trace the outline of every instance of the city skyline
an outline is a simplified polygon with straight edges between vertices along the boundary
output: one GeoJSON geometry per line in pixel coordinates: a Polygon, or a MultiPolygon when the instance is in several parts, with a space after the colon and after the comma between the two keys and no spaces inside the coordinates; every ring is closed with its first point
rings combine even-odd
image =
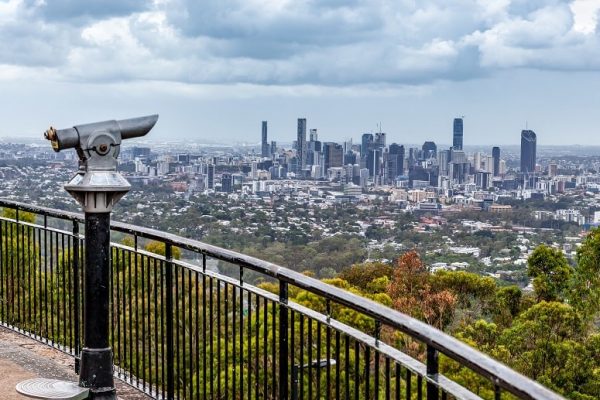
{"type": "Polygon", "coordinates": [[[216,137],[225,142],[240,142],[254,136],[252,127],[255,120],[270,120],[270,131],[281,140],[293,141],[296,130],[292,121],[304,114],[325,136],[338,141],[372,130],[381,122],[392,139],[403,142],[416,136],[440,142],[447,136],[447,119],[465,114],[465,140],[488,145],[516,144],[527,121],[544,135],[544,144],[561,145],[565,136],[574,144],[600,145],[598,104],[600,59],[597,17],[600,0],[483,2],[452,4],[436,0],[424,3],[339,0],[333,3],[252,0],[249,4],[240,0],[211,1],[201,7],[188,0],[163,0],[151,2],[95,1],[90,2],[2,0],[0,4],[0,39],[5,45],[0,48],[0,89],[7,100],[1,110],[0,137],[35,137],[49,125],[66,127],[90,120],[118,119],[154,113],[162,115],[152,135],[155,139],[208,140],[216,137]]]}

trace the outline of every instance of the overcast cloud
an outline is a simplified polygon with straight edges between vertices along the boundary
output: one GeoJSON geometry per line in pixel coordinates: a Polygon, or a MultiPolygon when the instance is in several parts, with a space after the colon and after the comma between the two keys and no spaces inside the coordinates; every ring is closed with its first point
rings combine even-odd
{"type": "Polygon", "coordinates": [[[342,96],[393,91],[411,93],[422,91],[432,93],[442,85],[497,77],[516,70],[563,75],[565,87],[570,74],[592,73],[595,79],[600,68],[599,28],[597,22],[600,0],[454,0],[153,0],[0,0],[0,88],[16,81],[54,83],[76,91],[83,84],[137,85],[148,83],[148,93],[166,82],[173,84],[165,90],[178,92],[182,102],[190,92],[199,93],[221,86],[226,94],[241,84],[251,96],[296,96],[307,91],[338,93],[342,96]]]}

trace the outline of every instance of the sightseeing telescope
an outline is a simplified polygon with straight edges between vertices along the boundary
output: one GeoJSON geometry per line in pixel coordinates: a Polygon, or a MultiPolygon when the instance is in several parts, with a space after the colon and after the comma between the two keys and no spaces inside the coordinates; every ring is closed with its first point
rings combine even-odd
{"type": "Polygon", "coordinates": [[[135,118],[117,121],[115,120],[79,125],[70,128],[57,130],[51,126],[45,133],[46,139],[50,140],[53,148],[57,152],[67,149],[72,148],[85,151],[94,150],[100,155],[105,155],[109,153],[110,148],[101,146],[104,144],[112,147],[119,146],[122,140],[145,136],[151,130],[158,120],[158,114],[135,118]]]}
{"type": "Polygon", "coordinates": [[[50,140],[53,148],[57,152],[67,149],[74,148],[77,152],[80,162],[80,168],[77,174],[65,185],[65,189],[83,206],[85,212],[110,212],[114,204],[130,189],[130,185],[125,178],[117,172],[118,158],[122,140],[145,136],[154,126],[158,119],[158,114],[118,121],[114,120],[80,125],[70,128],[58,130],[52,127],[45,132],[46,139],[50,140]]]}

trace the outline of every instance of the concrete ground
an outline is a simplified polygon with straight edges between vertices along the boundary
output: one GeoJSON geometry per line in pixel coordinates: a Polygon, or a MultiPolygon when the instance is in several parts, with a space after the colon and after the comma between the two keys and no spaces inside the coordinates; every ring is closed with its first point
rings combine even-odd
{"type": "MultiPolygon", "coordinates": [[[[15,392],[15,385],[21,381],[36,377],[52,378],[77,382],[78,378],[74,371],[74,358],[31,339],[0,326],[0,399],[5,400],[23,400],[27,398],[15,392]]],[[[145,395],[115,379],[119,399],[126,400],[145,400],[150,398],[145,395]]]]}

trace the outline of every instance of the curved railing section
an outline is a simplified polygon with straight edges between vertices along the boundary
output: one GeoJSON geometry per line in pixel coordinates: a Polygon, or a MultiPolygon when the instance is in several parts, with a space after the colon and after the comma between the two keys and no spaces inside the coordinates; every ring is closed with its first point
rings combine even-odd
{"type": "MultiPolygon", "coordinates": [[[[347,399],[459,399],[500,398],[503,392],[522,399],[563,399],[559,395],[439,330],[385,306],[283,267],[235,252],[163,232],[113,221],[111,225],[112,246],[111,295],[111,343],[114,352],[115,376],[156,399],[254,399],[322,398],[347,399]],[[441,375],[439,367],[439,357],[474,372],[479,376],[463,386],[441,375]],[[400,338],[414,342],[423,353],[423,363],[392,346],[400,338]]],[[[0,207],[8,211],[0,220],[0,322],[5,326],[77,357],[81,346],[82,320],[82,275],[84,238],[80,233],[83,215],[0,199],[0,207]]]]}

